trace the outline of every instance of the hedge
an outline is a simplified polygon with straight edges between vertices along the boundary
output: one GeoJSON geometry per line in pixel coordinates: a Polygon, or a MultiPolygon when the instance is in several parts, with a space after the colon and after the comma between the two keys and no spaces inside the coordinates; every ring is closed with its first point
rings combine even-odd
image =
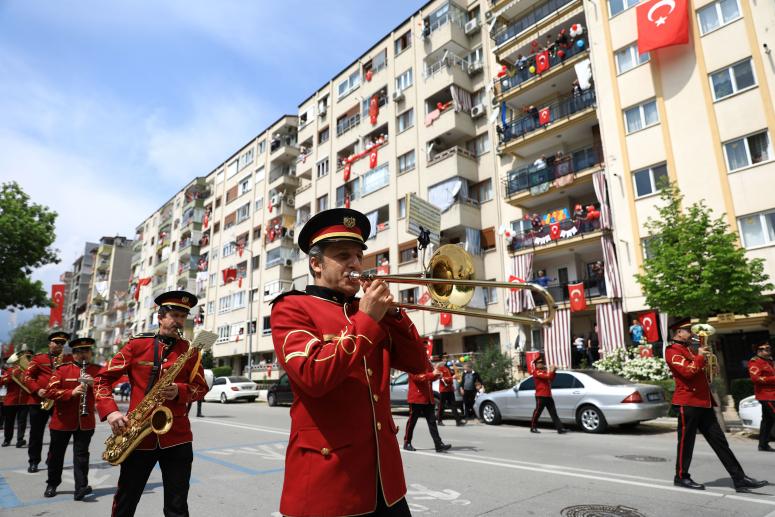
{"type": "Polygon", "coordinates": [[[215,367],[212,369],[214,377],[218,377],[231,376],[232,374],[232,367],[228,366],[222,366],[220,367],[215,367]]]}
{"type": "Polygon", "coordinates": [[[737,379],[732,379],[730,388],[731,394],[735,402],[735,408],[738,408],[741,400],[754,394],[754,389],[752,381],[748,378],[741,378],[737,379]]]}

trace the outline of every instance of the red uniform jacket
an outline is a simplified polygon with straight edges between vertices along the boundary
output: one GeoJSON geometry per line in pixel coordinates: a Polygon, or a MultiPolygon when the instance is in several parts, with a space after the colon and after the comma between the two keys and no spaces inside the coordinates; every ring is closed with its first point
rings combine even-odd
{"type": "MultiPolygon", "coordinates": [[[[96,408],[102,421],[111,413],[119,409],[113,397],[112,387],[122,375],[128,374],[131,390],[129,411],[133,410],[144,397],[154,361],[154,335],[143,334],[130,340],[99,372],[95,377],[96,408]]],[[[138,449],[143,450],[153,449],[157,447],[166,448],[193,441],[188,414],[188,404],[203,398],[208,390],[200,360],[201,354],[197,353],[192,355],[175,379],[179,394],[175,399],[166,401],[164,405],[171,409],[173,416],[173,423],[170,431],[162,435],[151,433],[141,443],[138,449]]],[[[174,364],[178,357],[188,349],[188,343],[178,339],[162,364],[157,380],[163,375],[164,370],[174,364]]],[[[160,341],[159,347],[160,358],[164,347],[160,341]]]]}
{"type": "Polygon", "coordinates": [[[441,366],[439,370],[442,374],[439,384],[439,390],[441,393],[454,392],[454,375],[452,371],[449,367],[445,366],[441,366]]]}
{"type": "MultiPolygon", "coordinates": [[[[72,362],[63,364],[54,371],[46,391],[46,397],[55,401],[54,409],[49,426],[52,430],[64,431],[91,430],[95,428],[94,404],[95,406],[93,387],[87,387],[87,401],[88,415],[81,416],[81,395],[72,396],[72,390],[80,384],[78,380],[82,371],[79,365],[72,362]]],[[[93,377],[100,371],[100,366],[90,363],[87,367],[87,373],[93,377]]]]}
{"type": "Polygon", "coordinates": [[[547,369],[535,369],[533,375],[536,387],[535,394],[536,397],[552,397],[551,388],[551,384],[556,376],[556,372],[551,372],[547,369]]]}
{"type": "MultiPolygon", "coordinates": [[[[32,357],[24,375],[24,383],[30,390],[35,403],[39,403],[42,399],[37,394],[38,390],[43,390],[47,389],[50,379],[53,373],[56,362],[58,356],[55,356],[48,353],[39,353],[32,357]]],[[[73,356],[68,354],[62,357],[62,364],[73,361],[73,356]]]]}
{"type": "Polygon", "coordinates": [[[675,405],[711,408],[715,403],[712,399],[709,384],[704,371],[705,357],[701,354],[696,355],[684,345],[679,343],[673,343],[665,350],[665,359],[673,375],[675,383],[675,389],[672,402],[675,405]]]}
{"type": "Polygon", "coordinates": [[[6,368],[0,380],[0,385],[4,385],[8,388],[3,404],[5,406],[30,405],[35,403],[33,397],[25,391],[14,381],[12,377],[23,380],[23,373],[18,365],[13,365],[6,368]]]}
{"type": "Polygon", "coordinates": [[[398,430],[392,419],[390,397],[390,369],[395,368],[412,373],[423,373],[428,361],[425,349],[411,320],[403,311],[400,316],[386,315],[379,323],[358,309],[358,300],[347,300],[339,293],[315,286],[307,286],[309,294],[293,291],[275,300],[271,315],[272,336],[277,357],[289,377],[294,398],[291,410],[291,431],[286,455],[285,474],[280,510],[283,515],[324,517],[354,515],[372,512],[376,509],[376,490],[378,473],[384,500],[391,506],[405,496],[406,488],[398,443],[395,436],[398,430]]]}
{"type": "Polygon", "coordinates": [[[775,367],[772,360],[767,360],[757,356],[749,360],[748,369],[749,375],[754,385],[754,391],[756,399],[761,401],[765,400],[770,401],[775,400],[775,367]]]}
{"type": "Polygon", "coordinates": [[[431,365],[427,365],[427,370],[425,373],[409,375],[408,390],[407,401],[411,404],[434,404],[434,400],[432,388],[432,382],[436,379],[442,377],[434,372],[431,365]]]}

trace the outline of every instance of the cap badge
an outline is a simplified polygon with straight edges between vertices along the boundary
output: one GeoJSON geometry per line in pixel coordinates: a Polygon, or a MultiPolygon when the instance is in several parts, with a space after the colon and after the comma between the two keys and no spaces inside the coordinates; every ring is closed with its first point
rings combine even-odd
{"type": "Polygon", "coordinates": [[[185,297],[182,297],[182,302],[184,303],[188,303],[189,299],[187,296],[183,296],[185,297]]]}
{"type": "Polygon", "coordinates": [[[351,228],[355,227],[356,223],[356,218],[354,217],[344,217],[343,220],[344,227],[351,228]]]}

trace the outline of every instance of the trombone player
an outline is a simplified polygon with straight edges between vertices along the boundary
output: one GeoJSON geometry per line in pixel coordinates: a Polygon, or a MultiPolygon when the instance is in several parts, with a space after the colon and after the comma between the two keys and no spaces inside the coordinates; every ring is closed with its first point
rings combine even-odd
{"type": "Polygon", "coordinates": [[[7,390],[6,396],[3,402],[4,426],[4,438],[1,447],[7,447],[11,444],[15,425],[18,429],[16,447],[20,448],[25,446],[27,442],[24,438],[27,426],[27,420],[29,408],[32,398],[30,391],[23,383],[24,369],[21,365],[27,365],[29,360],[32,356],[32,351],[26,348],[27,345],[23,345],[23,349],[9,358],[6,364],[6,368],[0,380],[0,385],[6,386],[7,390]]]}

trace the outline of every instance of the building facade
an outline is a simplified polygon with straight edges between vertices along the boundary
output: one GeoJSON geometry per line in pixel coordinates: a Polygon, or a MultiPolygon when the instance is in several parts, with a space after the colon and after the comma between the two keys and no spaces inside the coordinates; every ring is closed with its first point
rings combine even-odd
{"type": "Polygon", "coordinates": [[[87,304],[89,288],[92,276],[93,261],[95,256],[92,251],[97,249],[98,245],[97,243],[86,242],[83,253],[73,262],[71,274],[68,279],[66,290],[65,305],[63,315],[63,327],[65,331],[78,336],[82,328],[83,320],[78,317],[85,312],[87,304]]]}

